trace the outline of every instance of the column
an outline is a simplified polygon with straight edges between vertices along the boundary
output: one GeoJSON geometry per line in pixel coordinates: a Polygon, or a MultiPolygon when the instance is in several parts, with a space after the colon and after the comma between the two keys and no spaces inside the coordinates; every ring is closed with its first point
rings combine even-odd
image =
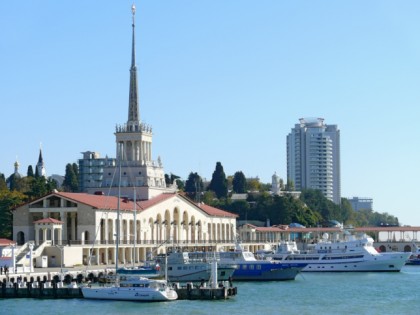
{"type": "Polygon", "coordinates": [[[45,228],[42,229],[43,237],[43,242],[47,241],[47,231],[49,231],[45,228]]]}
{"type": "Polygon", "coordinates": [[[38,225],[35,229],[35,241],[36,245],[39,245],[40,244],[39,239],[39,234],[40,230],[38,225]]]}
{"type": "MultiPolygon", "coordinates": [[[[67,213],[65,212],[61,212],[60,210],[60,219],[63,223],[60,230],[61,233],[58,235],[60,236],[59,238],[62,242],[63,238],[65,241],[68,237],[67,230],[67,213]]],[[[60,244],[62,244],[61,242],[60,244]]]]}
{"type": "Polygon", "coordinates": [[[57,236],[58,240],[57,238],[58,244],[62,245],[62,235],[63,231],[62,228],[57,228],[58,235],[57,236]]]}
{"type": "Polygon", "coordinates": [[[107,215],[104,220],[104,243],[107,244],[108,244],[108,220],[107,215]]]}
{"type": "Polygon", "coordinates": [[[134,161],[136,160],[135,155],[135,141],[131,141],[131,160],[134,161]]]}
{"type": "Polygon", "coordinates": [[[98,247],[96,250],[96,265],[99,265],[100,257],[100,251],[98,247]]]}
{"type": "Polygon", "coordinates": [[[152,160],[152,149],[151,142],[149,142],[149,160],[152,160]]]}
{"type": "Polygon", "coordinates": [[[52,245],[55,245],[55,238],[54,231],[55,233],[54,228],[55,227],[51,227],[50,229],[51,233],[51,239],[52,245]]]}
{"type": "Polygon", "coordinates": [[[73,213],[71,215],[71,240],[77,240],[76,229],[76,215],[77,214],[73,213]]]}

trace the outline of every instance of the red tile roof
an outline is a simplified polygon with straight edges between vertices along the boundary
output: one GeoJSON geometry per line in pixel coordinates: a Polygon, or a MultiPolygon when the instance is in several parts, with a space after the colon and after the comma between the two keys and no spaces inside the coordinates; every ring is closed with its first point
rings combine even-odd
{"type": "MultiPolygon", "coordinates": [[[[96,195],[81,193],[57,192],[53,194],[67,199],[74,202],[82,203],[97,209],[101,209],[118,210],[118,197],[114,196],[96,195]]],[[[189,199],[181,195],[173,193],[165,193],[148,200],[140,201],[136,201],[136,210],[141,211],[145,210],[171,198],[177,196],[193,206],[195,206],[199,208],[207,214],[212,216],[225,217],[229,217],[236,218],[238,215],[222,210],[201,203],[197,204],[193,202],[189,199]]],[[[134,210],[134,201],[121,198],[120,201],[120,210],[125,211],[129,211],[134,210]]]]}
{"type": "Polygon", "coordinates": [[[8,245],[13,244],[17,243],[15,241],[4,238],[0,238],[0,246],[10,246],[8,245]]]}
{"type": "Polygon", "coordinates": [[[32,222],[35,223],[49,223],[57,224],[61,224],[65,223],[61,221],[53,218],[44,218],[46,219],[42,219],[32,222]]]}
{"type": "Polygon", "coordinates": [[[230,217],[235,218],[239,215],[232,213],[216,208],[212,207],[203,203],[196,204],[196,206],[197,206],[209,215],[213,216],[226,217],[230,217]]]}
{"type": "MultiPolygon", "coordinates": [[[[72,193],[58,192],[53,194],[66,198],[71,201],[76,202],[82,203],[92,207],[96,209],[101,209],[118,210],[118,197],[114,196],[99,195],[95,195],[83,193],[72,193]]],[[[162,194],[158,196],[149,200],[141,201],[136,201],[136,210],[140,211],[148,208],[157,204],[174,196],[176,194],[162,194]]],[[[124,198],[120,198],[120,210],[125,211],[134,210],[134,201],[124,198]]]]}

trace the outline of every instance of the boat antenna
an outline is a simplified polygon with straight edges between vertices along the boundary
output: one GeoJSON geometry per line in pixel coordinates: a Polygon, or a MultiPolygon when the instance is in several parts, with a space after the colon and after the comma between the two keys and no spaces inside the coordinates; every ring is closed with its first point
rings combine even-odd
{"type": "Polygon", "coordinates": [[[121,146],[120,144],[118,157],[119,169],[118,192],[117,207],[117,217],[116,238],[116,255],[115,253],[116,260],[115,264],[116,268],[116,275],[118,271],[119,251],[120,231],[120,208],[121,188],[121,146]]]}
{"type": "Polygon", "coordinates": [[[133,225],[134,223],[134,229],[133,234],[134,232],[133,243],[133,255],[132,259],[133,269],[135,266],[136,255],[137,231],[136,212],[136,189],[134,186],[134,220],[133,225]]]}

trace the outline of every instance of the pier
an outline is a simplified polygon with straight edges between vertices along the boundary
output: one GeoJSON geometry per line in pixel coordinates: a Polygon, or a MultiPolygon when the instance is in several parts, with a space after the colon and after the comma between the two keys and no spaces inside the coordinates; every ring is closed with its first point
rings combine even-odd
{"type": "MultiPolygon", "coordinates": [[[[26,298],[49,299],[60,299],[83,298],[83,297],[80,287],[76,284],[67,285],[62,282],[34,282],[20,283],[2,282],[1,285],[0,298],[26,298]]],[[[191,284],[180,287],[175,287],[179,300],[216,300],[233,298],[237,293],[237,287],[221,286],[217,288],[204,287],[200,286],[195,286],[191,284]]]]}

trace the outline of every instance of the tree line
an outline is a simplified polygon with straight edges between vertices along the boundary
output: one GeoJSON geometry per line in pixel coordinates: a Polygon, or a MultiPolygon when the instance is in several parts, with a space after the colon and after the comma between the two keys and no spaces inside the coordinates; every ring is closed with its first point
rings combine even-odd
{"type": "MultiPolygon", "coordinates": [[[[221,162],[217,162],[210,182],[206,184],[197,172],[191,172],[184,182],[179,176],[172,174],[165,174],[166,185],[172,185],[176,183],[180,192],[195,202],[201,202],[237,214],[239,220],[250,221],[270,222],[271,225],[288,224],[295,222],[309,227],[327,224],[329,220],[336,220],[347,225],[360,226],[399,225],[398,218],[386,213],[380,213],[368,210],[354,211],[347,199],[342,198],[340,205],[335,204],[323,196],[319,190],[303,190],[298,198],[288,194],[281,196],[270,193],[271,185],[262,183],[256,178],[248,179],[242,171],[238,171],[232,176],[226,176],[221,162]],[[231,199],[233,194],[241,194],[246,195],[246,199],[236,200],[231,199]]],[[[56,181],[41,176],[29,165],[26,178],[12,174],[8,179],[0,172],[0,238],[12,238],[12,210],[22,204],[41,197],[50,193],[55,189],[68,192],[79,192],[79,171],[76,163],[68,163],[66,167],[63,183],[60,188],[56,181]]],[[[287,191],[293,191],[293,183],[288,181],[286,185],[281,184],[282,190],[287,191]]]]}

